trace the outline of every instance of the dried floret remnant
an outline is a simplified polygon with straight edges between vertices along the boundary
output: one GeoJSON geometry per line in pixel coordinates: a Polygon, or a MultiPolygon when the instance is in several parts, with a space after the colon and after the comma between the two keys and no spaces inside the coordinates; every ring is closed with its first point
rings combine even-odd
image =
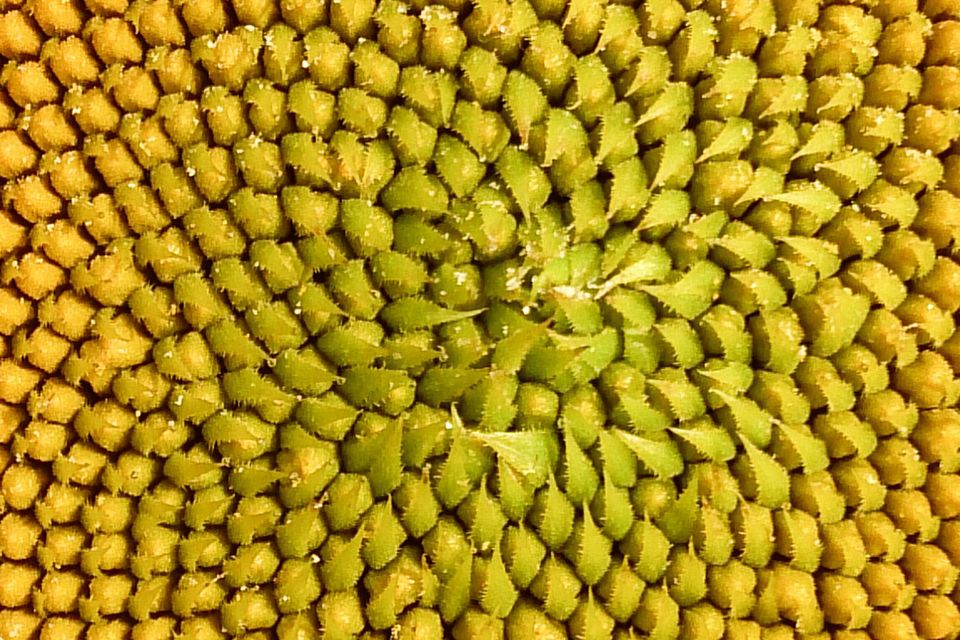
{"type": "Polygon", "coordinates": [[[950,0],[840,4],[801,1],[363,0],[33,0],[0,3],[0,632],[3,638],[467,638],[690,639],[807,637],[956,639],[960,630],[960,413],[960,253],[960,8],[950,0]]]}

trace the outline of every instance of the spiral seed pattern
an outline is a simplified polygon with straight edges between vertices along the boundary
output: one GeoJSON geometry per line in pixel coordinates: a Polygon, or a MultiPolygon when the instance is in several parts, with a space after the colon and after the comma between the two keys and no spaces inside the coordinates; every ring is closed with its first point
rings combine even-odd
{"type": "Polygon", "coordinates": [[[960,2],[946,0],[0,0],[0,640],[134,639],[591,640],[954,640],[960,636],[960,55],[960,2]]]}

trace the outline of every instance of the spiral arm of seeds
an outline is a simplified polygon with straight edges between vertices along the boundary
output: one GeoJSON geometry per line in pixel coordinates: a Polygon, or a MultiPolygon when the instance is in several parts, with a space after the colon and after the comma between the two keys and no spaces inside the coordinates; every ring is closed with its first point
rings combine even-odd
{"type": "Polygon", "coordinates": [[[4,640],[314,640],[562,640],[955,640],[960,634],[960,29],[959,0],[217,0],[0,0],[0,637],[4,640]]]}

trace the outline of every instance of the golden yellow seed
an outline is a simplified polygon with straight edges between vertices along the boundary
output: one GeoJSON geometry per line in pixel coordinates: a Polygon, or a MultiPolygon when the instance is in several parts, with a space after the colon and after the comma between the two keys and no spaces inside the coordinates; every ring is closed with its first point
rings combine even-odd
{"type": "Polygon", "coordinates": [[[905,536],[903,532],[898,530],[896,526],[889,516],[881,511],[874,511],[867,513],[859,514],[854,518],[868,555],[874,558],[881,558],[885,561],[895,562],[901,558],[905,545],[905,536]]]}
{"type": "Polygon", "coordinates": [[[877,44],[878,55],[875,61],[879,64],[891,64],[910,67],[916,67],[922,62],[926,47],[926,34],[930,24],[927,19],[919,14],[914,13],[888,24],[885,28],[877,44]]]}
{"type": "Polygon", "coordinates": [[[258,50],[253,47],[253,43],[240,32],[236,30],[218,36],[213,42],[213,46],[202,60],[204,67],[214,84],[225,86],[233,91],[239,91],[245,82],[249,79],[259,75],[258,50]]]}
{"type": "Polygon", "coordinates": [[[960,611],[955,603],[948,597],[944,595],[923,595],[916,598],[910,611],[910,615],[918,632],[922,638],[932,640],[945,640],[957,637],[957,631],[960,627],[960,611]]]}
{"type": "Polygon", "coordinates": [[[943,169],[938,157],[909,147],[895,147],[884,158],[882,164],[883,178],[915,196],[924,189],[932,190],[942,179],[943,169]]]}
{"type": "Polygon", "coordinates": [[[0,556],[10,560],[28,560],[32,558],[43,530],[39,523],[28,513],[11,513],[4,516],[0,523],[0,556]]]}
{"type": "Polygon", "coordinates": [[[42,56],[46,61],[50,69],[63,86],[69,87],[76,84],[85,85],[97,83],[102,66],[87,43],[79,37],[72,36],[60,41],[50,40],[44,46],[42,56]]]}
{"type": "Polygon", "coordinates": [[[960,332],[955,331],[951,337],[940,346],[940,352],[950,365],[954,371],[956,376],[960,376],[960,332]]]}
{"type": "Polygon", "coordinates": [[[769,0],[757,2],[753,0],[729,2],[726,4],[732,8],[720,13],[718,52],[722,55],[740,54],[746,57],[753,57],[762,38],[773,31],[776,25],[777,17],[773,2],[769,0]]]}
{"type": "Polygon", "coordinates": [[[155,114],[141,121],[138,116],[127,116],[124,120],[120,133],[131,149],[144,169],[149,170],[166,162],[172,162],[177,160],[180,152],[170,139],[163,126],[162,118],[155,114]]]}
{"type": "Polygon", "coordinates": [[[198,640],[226,640],[228,637],[222,628],[218,617],[214,616],[197,616],[195,617],[182,619],[180,627],[181,633],[185,638],[192,638],[198,640]]]}
{"type": "Polygon", "coordinates": [[[4,191],[4,198],[22,218],[32,223],[42,222],[60,214],[63,208],[63,201],[61,195],[55,189],[62,187],[62,178],[65,174],[72,180],[78,180],[69,184],[80,190],[94,188],[94,178],[81,168],[78,176],[71,175],[70,168],[76,166],[75,161],[82,161],[78,152],[69,152],[60,158],[54,154],[46,154],[41,161],[41,175],[30,175],[14,183],[8,183],[4,191]]]}
{"type": "Polygon", "coordinates": [[[817,25],[821,29],[844,33],[857,42],[870,42],[870,38],[878,38],[882,25],[869,11],[869,3],[863,2],[852,2],[844,5],[833,4],[822,8],[817,25]]]}
{"type": "Polygon", "coordinates": [[[43,376],[41,372],[28,366],[19,363],[9,358],[3,358],[0,362],[0,400],[16,404],[24,402],[29,394],[39,383],[43,376]]]}
{"type": "Polygon", "coordinates": [[[240,23],[246,25],[252,25],[260,29],[264,29],[277,20],[279,11],[276,0],[231,0],[235,15],[240,23]]]}
{"type": "Polygon", "coordinates": [[[95,165],[98,172],[108,186],[112,188],[128,182],[139,182],[143,177],[143,171],[128,147],[120,140],[116,138],[106,140],[89,140],[84,151],[95,158],[95,165]]]}
{"type": "Polygon", "coordinates": [[[51,37],[59,37],[80,32],[84,24],[85,16],[78,0],[34,0],[31,5],[32,15],[44,32],[51,37]]]}
{"type": "Polygon", "coordinates": [[[21,107],[36,106],[57,101],[60,95],[60,88],[56,81],[45,65],[39,62],[29,61],[16,65],[3,68],[0,78],[4,83],[8,94],[13,101],[21,107]]]}
{"type": "Polygon", "coordinates": [[[6,287],[0,287],[0,335],[11,335],[18,328],[29,320],[33,314],[33,307],[29,300],[23,297],[14,289],[6,287]]]}
{"type": "Polygon", "coordinates": [[[819,0],[773,0],[779,27],[784,29],[792,25],[812,26],[817,22],[820,6],[819,0]]]}
{"type": "MultiPolygon", "coordinates": [[[[756,621],[739,619],[727,619],[725,625],[725,633],[722,640],[760,640],[763,638],[762,633],[762,628],[756,621]]],[[[637,637],[632,635],[624,635],[622,640],[627,640],[637,637]]]]}
{"type": "MultiPolygon", "coordinates": [[[[68,171],[71,158],[65,155],[66,162],[60,162],[61,158],[49,153],[41,159],[41,169],[47,176],[30,175],[14,183],[8,183],[4,191],[4,198],[22,218],[32,223],[42,222],[62,212],[63,203],[61,197],[54,189],[57,185],[53,184],[53,180],[59,177],[64,170],[68,171]]],[[[80,175],[87,179],[79,178],[83,188],[93,188],[93,178],[82,169],[80,175]]]]}
{"type": "MultiPolygon", "coordinates": [[[[327,9],[327,0],[280,0],[279,4],[281,14],[285,22],[301,34],[307,32],[326,21],[327,9]]],[[[384,35],[381,30],[380,36],[384,35]]]]}
{"type": "Polygon", "coordinates": [[[86,486],[93,486],[99,483],[101,472],[109,461],[106,454],[95,446],[83,441],[77,441],[70,448],[63,457],[59,458],[54,462],[53,471],[56,478],[63,483],[73,483],[86,486]]]}
{"type": "MultiPolygon", "coordinates": [[[[90,544],[81,557],[81,566],[84,571],[89,574],[101,571],[109,571],[124,570],[128,568],[130,558],[133,554],[133,544],[128,536],[122,533],[95,534],[90,544]]],[[[125,523],[126,527],[130,523],[125,523]]]]}
{"type": "Polygon", "coordinates": [[[820,77],[809,84],[809,95],[806,107],[806,113],[811,120],[830,121],[841,122],[862,102],[865,89],[864,85],[859,78],[849,75],[833,76],[832,74],[820,77]]]}
{"type": "Polygon", "coordinates": [[[32,146],[24,136],[12,130],[0,131],[0,178],[14,179],[32,170],[36,167],[39,157],[37,150],[32,146]]]}
{"type": "Polygon", "coordinates": [[[137,417],[133,411],[112,400],[106,400],[100,402],[88,411],[83,411],[74,422],[74,425],[83,436],[88,437],[100,446],[113,453],[119,452],[127,446],[130,434],[136,423],[137,417]]]}
{"type": "MultiPolygon", "coordinates": [[[[124,313],[103,323],[97,328],[98,334],[97,339],[85,344],[81,349],[81,354],[85,357],[90,356],[98,362],[112,369],[128,368],[140,364],[146,359],[153,344],[130,314],[124,313]]],[[[129,411],[117,409],[115,405],[111,405],[109,415],[125,422],[131,420],[129,411]]]]}
{"type": "Polygon", "coordinates": [[[899,529],[908,535],[917,535],[919,541],[927,541],[937,536],[939,521],[933,514],[928,500],[923,492],[919,490],[902,490],[889,491],[885,501],[884,510],[899,529]]]}
{"type": "Polygon", "coordinates": [[[928,65],[937,65],[960,66],[960,20],[943,20],[934,24],[929,38],[924,62],[928,65]]]}
{"type": "Polygon", "coordinates": [[[910,442],[903,438],[897,437],[890,437],[882,440],[868,459],[877,471],[881,481],[888,486],[900,485],[911,488],[921,486],[926,479],[927,466],[920,461],[920,456],[910,442]]]}
{"type": "Polygon", "coordinates": [[[691,193],[693,204],[698,211],[706,211],[727,206],[732,206],[750,185],[753,175],[752,167],[748,162],[741,160],[733,161],[713,161],[700,164],[695,171],[691,188],[691,193]]]}
{"type": "Polygon", "coordinates": [[[869,605],[876,607],[891,608],[901,610],[909,607],[915,596],[916,590],[908,582],[900,566],[893,563],[876,562],[867,564],[859,579],[869,595],[869,605]]]}
{"type": "Polygon", "coordinates": [[[186,23],[191,34],[195,37],[223,32],[228,26],[229,18],[222,0],[197,0],[189,2],[178,1],[182,18],[186,23]]]}
{"type": "Polygon", "coordinates": [[[154,57],[152,53],[147,68],[155,74],[164,94],[183,93],[187,95],[194,95],[199,94],[204,85],[203,75],[200,70],[193,62],[190,56],[190,52],[184,47],[170,50],[166,50],[154,57]]]}
{"type": "Polygon", "coordinates": [[[928,66],[923,70],[922,81],[922,87],[918,98],[919,102],[943,109],[960,109],[960,68],[953,66],[928,66]]]}
{"type": "Polygon", "coordinates": [[[66,275],[63,269],[41,254],[31,251],[18,260],[8,261],[0,271],[0,279],[6,283],[14,283],[20,291],[35,300],[41,299],[66,282],[66,275]]]}
{"type": "Polygon", "coordinates": [[[934,544],[908,544],[903,557],[899,563],[911,585],[921,592],[928,591],[934,591],[938,593],[950,593],[953,589],[957,582],[959,568],[954,565],[946,552],[934,544]]]}
{"type": "MultiPolygon", "coordinates": [[[[373,0],[355,0],[351,2],[330,2],[330,25],[342,38],[350,44],[355,43],[359,37],[372,38],[374,34],[373,14],[377,3],[373,0]]],[[[442,43],[454,48],[456,41],[452,37],[448,36],[450,38],[442,43]]],[[[429,12],[421,13],[421,21],[425,23],[430,21],[425,19],[429,12]]],[[[430,30],[429,24],[425,24],[424,35],[426,39],[430,30]]],[[[437,9],[442,7],[438,5],[432,8],[437,9]]]]}
{"type": "Polygon", "coordinates": [[[33,637],[41,623],[41,619],[34,613],[27,609],[0,609],[0,636],[12,640],[27,640],[33,637]]]}
{"type": "Polygon", "coordinates": [[[50,176],[30,175],[14,183],[8,183],[4,191],[4,196],[7,201],[20,216],[26,220],[34,223],[46,220],[59,214],[63,207],[63,201],[51,183],[50,176]]]}
{"type": "Polygon", "coordinates": [[[901,67],[894,65],[877,65],[871,72],[864,77],[864,97],[863,102],[865,106],[888,107],[900,112],[921,93],[923,82],[923,77],[918,70],[910,67],[901,67]]]}
{"type": "Polygon", "coordinates": [[[174,45],[183,46],[186,42],[186,33],[170,0],[148,0],[140,8],[135,21],[140,35],[152,46],[174,45]]]}
{"type": "Polygon", "coordinates": [[[69,613],[76,610],[85,582],[82,576],[72,571],[49,571],[44,576],[38,589],[34,594],[34,608],[42,613],[69,613]]]}
{"type": "Polygon", "coordinates": [[[161,110],[166,132],[176,146],[185,148],[194,144],[202,143],[207,136],[198,101],[194,100],[183,100],[177,95],[164,100],[161,110]]]}
{"type": "Polygon", "coordinates": [[[86,91],[76,88],[69,90],[64,100],[64,105],[83,132],[89,134],[115,132],[120,122],[121,112],[100,87],[94,87],[86,91]]]}
{"type": "Polygon", "coordinates": [[[15,250],[25,245],[27,240],[27,228],[12,214],[0,208],[0,258],[4,257],[15,250]]]}
{"type": "Polygon", "coordinates": [[[868,560],[863,540],[853,520],[846,519],[838,522],[823,525],[822,534],[824,545],[821,561],[821,566],[834,570],[844,575],[856,576],[861,573],[868,560]]]}
{"type": "Polygon", "coordinates": [[[933,408],[954,404],[958,396],[958,382],[954,377],[948,362],[936,351],[922,351],[912,363],[897,370],[893,377],[893,386],[921,408],[933,408]]]}
{"type": "Polygon", "coordinates": [[[134,31],[132,24],[120,18],[109,18],[105,20],[94,19],[88,22],[85,31],[97,55],[104,64],[109,65],[117,63],[138,63],[142,60],[143,48],[141,43],[134,31]]]}
{"type": "MultiPolygon", "coordinates": [[[[817,631],[823,624],[822,614],[817,603],[815,582],[812,575],[807,573],[778,564],[771,569],[764,570],[759,574],[766,577],[767,589],[772,589],[780,616],[795,623],[798,631],[804,632],[817,631]]],[[[761,586],[760,593],[765,589],[761,586]]],[[[761,579],[761,585],[765,582],[761,579]]]]}
{"type": "Polygon", "coordinates": [[[129,0],[84,0],[86,8],[98,16],[113,16],[123,14],[129,5],[129,0]]]}
{"type": "Polygon", "coordinates": [[[96,305],[89,299],[71,290],[67,290],[56,296],[48,297],[41,302],[37,310],[38,318],[42,324],[47,324],[60,334],[74,342],[79,340],[86,336],[90,328],[89,323],[97,309],[96,305]]]}
{"type": "Polygon", "coordinates": [[[103,75],[104,86],[109,88],[111,96],[119,107],[126,112],[151,111],[157,108],[161,95],[152,73],[141,66],[135,66],[122,69],[118,67],[112,67],[103,75]],[[112,70],[115,76],[111,75],[112,70]]]}
{"type": "Polygon", "coordinates": [[[947,19],[949,18],[960,19],[960,4],[955,0],[927,0],[923,5],[923,13],[932,19],[947,19]]]}
{"type": "Polygon", "coordinates": [[[42,469],[23,462],[9,466],[4,472],[0,485],[0,495],[8,508],[16,510],[25,510],[31,508],[47,482],[47,473],[42,469]]]}
{"type": "Polygon", "coordinates": [[[888,24],[899,18],[905,17],[918,10],[918,0],[886,0],[883,2],[871,3],[867,3],[871,10],[872,14],[881,20],[884,24],[888,24]]]}
{"type": "MultiPolygon", "coordinates": [[[[142,620],[133,626],[130,636],[131,640],[166,640],[170,638],[181,637],[188,637],[193,638],[194,636],[176,632],[180,620],[171,616],[163,616],[142,620]]],[[[250,636],[252,640],[257,634],[248,634],[243,637],[250,636]]]]}
{"type": "Polygon", "coordinates": [[[960,265],[955,259],[941,255],[936,261],[932,269],[917,282],[917,291],[929,298],[943,310],[950,313],[955,313],[960,307],[960,265]]]}
{"type": "Polygon", "coordinates": [[[68,269],[89,258],[95,250],[95,244],[87,238],[73,222],[68,219],[59,219],[54,222],[41,225],[35,225],[31,234],[31,242],[35,250],[41,250],[48,257],[61,266],[68,269]]]}
{"type": "Polygon", "coordinates": [[[935,154],[940,154],[947,150],[953,141],[960,137],[960,114],[950,110],[940,110],[927,105],[914,105],[907,110],[905,116],[905,144],[925,152],[928,151],[935,154]]]}
{"type": "Polygon", "coordinates": [[[30,604],[32,590],[40,578],[40,569],[30,563],[0,562],[0,607],[18,607],[30,604]]]}
{"type": "Polygon", "coordinates": [[[51,462],[57,459],[63,452],[69,443],[70,434],[64,425],[35,419],[30,422],[24,430],[21,438],[16,442],[16,453],[25,455],[34,460],[44,462],[51,462]]]}
{"type": "Polygon", "coordinates": [[[818,593],[820,604],[824,612],[824,617],[827,622],[855,629],[864,627],[868,624],[872,611],[868,601],[868,595],[862,584],[855,578],[831,573],[826,573],[818,578],[818,593]]]}
{"type": "Polygon", "coordinates": [[[0,129],[4,130],[14,128],[19,112],[16,106],[12,102],[6,92],[0,86],[0,129]]]}
{"type": "Polygon", "coordinates": [[[943,522],[936,543],[939,547],[945,551],[955,566],[960,566],[960,520],[953,519],[943,522]]]}
{"type": "Polygon", "coordinates": [[[42,107],[31,115],[27,128],[27,132],[32,141],[43,151],[60,151],[77,146],[79,139],[77,131],[64,112],[60,105],[51,104],[42,107]]]}
{"type": "MultiPolygon", "coordinates": [[[[51,523],[62,524],[76,521],[79,517],[83,506],[89,495],[88,489],[66,485],[54,481],[47,489],[42,500],[34,506],[34,512],[38,520],[47,530],[46,543],[48,547],[52,544],[52,532],[50,528],[51,523]]],[[[68,537],[62,527],[56,530],[60,538],[68,537]]],[[[76,549],[77,559],[83,539],[71,547],[76,549]]],[[[64,564],[68,560],[56,559],[60,564],[64,564]]],[[[71,559],[69,563],[76,563],[76,559],[71,559]]],[[[72,529],[66,529],[67,532],[76,531],[72,529]]],[[[70,536],[76,537],[75,533],[70,536]]]]}
{"type": "Polygon", "coordinates": [[[39,640],[81,640],[87,627],[87,623],[79,619],[65,616],[56,616],[45,619],[40,630],[39,640]]]}
{"type": "Polygon", "coordinates": [[[919,203],[919,212],[912,228],[917,232],[932,241],[937,249],[944,249],[960,239],[960,198],[945,190],[933,190],[924,194],[919,203]]]}
{"type": "Polygon", "coordinates": [[[869,71],[872,66],[872,39],[868,41],[859,40],[856,35],[849,34],[839,30],[828,29],[823,31],[823,36],[807,70],[817,76],[825,77],[824,74],[839,76],[850,74],[861,75],[869,71]]]}
{"type": "Polygon", "coordinates": [[[877,611],[872,617],[868,628],[868,632],[873,640],[921,640],[913,623],[907,614],[899,611],[877,611]]]}
{"type": "Polygon", "coordinates": [[[122,573],[102,576],[97,577],[90,581],[89,586],[90,599],[95,604],[98,611],[101,615],[116,615],[125,612],[128,599],[132,593],[135,585],[133,577],[128,574],[122,573]]]}
{"type": "MultiPolygon", "coordinates": [[[[943,160],[944,174],[943,185],[945,189],[955,196],[960,197],[960,154],[947,155],[943,160]]],[[[960,69],[958,69],[958,83],[960,83],[960,69]]]]}
{"type": "MultiPolygon", "coordinates": [[[[27,415],[21,406],[12,404],[0,403],[0,444],[8,445],[19,430],[22,424],[26,419],[27,415]]],[[[2,447],[0,450],[4,455],[0,460],[0,471],[5,469],[11,457],[10,451],[8,447],[2,447]]]]}
{"type": "Polygon", "coordinates": [[[96,394],[104,394],[108,393],[113,380],[117,374],[117,370],[106,366],[95,357],[83,357],[75,352],[69,356],[62,366],[61,371],[64,378],[72,384],[79,386],[85,381],[96,394]]]}
{"type": "Polygon", "coordinates": [[[91,198],[85,198],[70,202],[67,207],[67,214],[75,224],[82,226],[94,239],[99,244],[107,244],[114,240],[123,238],[129,234],[129,230],[117,203],[111,195],[106,193],[102,193],[91,198]]]}
{"type": "MultiPolygon", "coordinates": [[[[86,265],[79,265],[71,272],[71,283],[74,288],[92,297],[103,305],[118,306],[125,302],[134,291],[146,285],[146,279],[135,263],[132,250],[132,237],[119,242],[111,243],[107,251],[96,256],[86,265]]],[[[115,230],[119,233],[124,231],[122,219],[115,230]]]]}
{"type": "Polygon", "coordinates": [[[0,56],[13,59],[38,55],[42,42],[41,35],[26,15],[21,11],[11,11],[0,15],[0,56]]]}
{"type": "Polygon", "coordinates": [[[85,636],[85,640],[127,640],[131,638],[133,624],[123,617],[117,618],[109,619],[90,625],[87,630],[85,636]]]}
{"type": "Polygon", "coordinates": [[[664,44],[669,42],[675,32],[681,27],[685,13],[683,5],[675,0],[665,0],[657,3],[643,3],[637,11],[640,22],[640,36],[649,44],[664,44]]]}
{"type": "Polygon", "coordinates": [[[764,43],[759,55],[758,62],[761,73],[766,76],[781,75],[793,75],[802,74],[806,64],[807,58],[816,45],[812,32],[801,27],[793,27],[788,30],[776,33],[764,43]]]}
{"type": "MultiPolygon", "coordinates": [[[[911,440],[918,450],[923,460],[928,463],[939,465],[939,472],[945,474],[953,474],[960,471],[960,412],[955,408],[946,408],[924,411],[920,413],[918,425],[911,434],[911,440]]],[[[948,501],[943,506],[953,503],[948,501]]],[[[942,496],[937,500],[944,500],[942,496]]]]}
{"type": "MultiPolygon", "coordinates": [[[[45,533],[45,538],[38,552],[38,558],[41,564],[48,570],[52,567],[73,566],[79,563],[83,549],[86,544],[86,533],[77,526],[61,526],[51,527],[47,526],[45,533]]],[[[72,492],[68,494],[73,500],[84,498],[86,494],[79,494],[72,492]]],[[[57,485],[52,485],[51,489],[57,485]]]]}
{"type": "Polygon", "coordinates": [[[23,359],[35,367],[49,374],[53,374],[69,353],[72,347],[71,343],[48,328],[40,327],[28,335],[24,332],[17,335],[14,340],[13,347],[13,355],[18,358],[23,359]]]}

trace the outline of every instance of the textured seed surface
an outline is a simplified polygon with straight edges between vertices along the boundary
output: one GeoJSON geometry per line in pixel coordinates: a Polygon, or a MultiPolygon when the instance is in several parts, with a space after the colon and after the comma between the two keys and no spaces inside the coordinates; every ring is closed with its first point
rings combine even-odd
{"type": "Polygon", "coordinates": [[[960,633],[960,4],[955,0],[317,0],[0,0],[0,639],[415,639],[740,640],[794,638],[957,640],[960,633]]]}

